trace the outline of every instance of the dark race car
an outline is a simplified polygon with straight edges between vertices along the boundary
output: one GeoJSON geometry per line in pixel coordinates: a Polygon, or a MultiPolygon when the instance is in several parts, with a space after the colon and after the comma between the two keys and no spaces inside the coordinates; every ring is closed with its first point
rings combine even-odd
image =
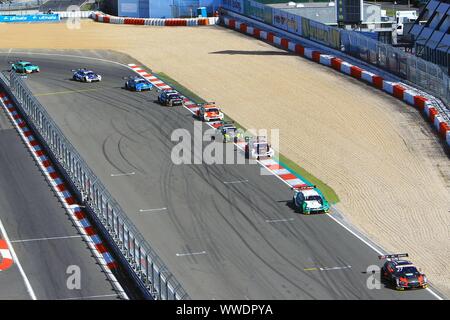
{"type": "Polygon", "coordinates": [[[164,90],[166,91],[162,91],[158,97],[158,101],[161,105],[168,106],[179,106],[183,105],[183,99],[177,91],[173,90],[164,90]]]}
{"type": "Polygon", "coordinates": [[[393,286],[397,290],[413,289],[422,288],[427,288],[428,284],[426,276],[422,273],[409,261],[399,259],[402,257],[408,257],[407,253],[403,254],[394,254],[379,256],[379,259],[387,259],[381,270],[381,278],[393,286]]]}

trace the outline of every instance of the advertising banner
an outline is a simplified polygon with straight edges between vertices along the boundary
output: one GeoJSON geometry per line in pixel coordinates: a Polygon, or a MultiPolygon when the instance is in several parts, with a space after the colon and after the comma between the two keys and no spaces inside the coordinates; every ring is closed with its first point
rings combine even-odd
{"type": "Polygon", "coordinates": [[[277,9],[273,9],[273,26],[277,27],[284,30],[288,30],[288,13],[285,11],[284,11],[277,9]]]}
{"type": "Polygon", "coordinates": [[[222,0],[222,4],[223,8],[242,14],[244,14],[244,0],[222,0]]]}
{"type": "Polygon", "coordinates": [[[317,42],[322,43],[330,47],[338,49],[340,48],[340,33],[338,29],[331,27],[315,21],[304,18],[302,18],[302,36],[317,42]]]}
{"type": "Polygon", "coordinates": [[[244,13],[245,15],[261,21],[264,21],[264,9],[265,5],[261,3],[251,0],[245,0],[244,5],[244,13]]]}
{"type": "Polygon", "coordinates": [[[301,19],[302,19],[301,16],[295,15],[288,13],[287,18],[288,19],[287,23],[288,31],[296,34],[301,35],[302,26],[301,19]]]}
{"type": "Polygon", "coordinates": [[[32,15],[5,15],[0,16],[0,22],[39,22],[53,21],[57,21],[61,20],[59,14],[36,14],[32,15]]]}
{"type": "Polygon", "coordinates": [[[268,6],[264,6],[264,22],[268,24],[272,24],[273,20],[273,15],[272,8],[268,6]]]}

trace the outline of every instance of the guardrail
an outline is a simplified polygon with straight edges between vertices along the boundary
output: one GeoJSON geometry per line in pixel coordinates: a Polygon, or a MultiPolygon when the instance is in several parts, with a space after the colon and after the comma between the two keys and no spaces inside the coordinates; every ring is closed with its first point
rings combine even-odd
{"type": "Polygon", "coordinates": [[[0,83],[11,97],[28,124],[44,143],[48,153],[60,167],[62,173],[75,192],[82,201],[84,206],[98,226],[100,231],[110,245],[113,251],[147,297],[160,300],[176,300],[189,299],[188,295],[140,233],[126,215],[120,206],[89,167],[36,98],[20,75],[10,71],[9,76],[0,72],[0,83]]]}
{"type": "Polygon", "coordinates": [[[149,26],[202,26],[217,24],[219,17],[194,18],[141,18],[123,17],[113,16],[99,12],[93,12],[91,17],[94,21],[99,22],[114,24],[146,25],[149,26]]]}
{"type": "Polygon", "coordinates": [[[53,12],[57,14],[62,18],[91,18],[94,12],[92,11],[77,11],[73,10],[75,11],[61,11],[53,12]]]}
{"type": "Polygon", "coordinates": [[[450,76],[443,71],[439,66],[403,51],[392,46],[367,37],[359,32],[330,26],[324,24],[281,9],[273,8],[267,5],[260,3],[255,0],[222,0],[221,15],[236,14],[292,34],[310,40],[334,50],[338,50],[379,68],[408,81],[419,87],[423,90],[441,99],[449,106],[450,100],[450,76]]]}

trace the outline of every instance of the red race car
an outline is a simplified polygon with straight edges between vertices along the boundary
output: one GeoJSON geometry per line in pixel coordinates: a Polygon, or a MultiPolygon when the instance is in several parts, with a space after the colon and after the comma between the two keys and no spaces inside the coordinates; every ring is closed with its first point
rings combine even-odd
{"type": "Polygon", "coordinates": [[[381,278],[394,286],[396,290],[400,290],[422,288],[427,288],[428,284],[426,276],[422,273],[409,261],[400,259],[400,258],[404,257],[408,257],[407,253],[402,254],[392,254],[379,256],[379,259],[387,259],[381,270],[381,278]]]}

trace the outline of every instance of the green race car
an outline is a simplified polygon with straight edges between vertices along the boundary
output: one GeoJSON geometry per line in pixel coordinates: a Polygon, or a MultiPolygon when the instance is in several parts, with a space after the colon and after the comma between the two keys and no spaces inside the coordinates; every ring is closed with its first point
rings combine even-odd
{"type": "Polygon", "coordinates": [[[40,70],[39,66],[33,64],[29,62],[23,61],[19,61],[12,63],[11,68],[14,71],[18,73],[25,73],[27,74],[35,72],[39,72],[40,70]]]}
{"type": "Polygon", "coordinates": [[[294,190],[293,201],[294,206],[296,211],[304,214],[321,213],[328,213],[330,210],[330,205],[326,199],[316,190],[315,186],[309,186],[305,185],[303,186],[291,188],[294,190]]]}

